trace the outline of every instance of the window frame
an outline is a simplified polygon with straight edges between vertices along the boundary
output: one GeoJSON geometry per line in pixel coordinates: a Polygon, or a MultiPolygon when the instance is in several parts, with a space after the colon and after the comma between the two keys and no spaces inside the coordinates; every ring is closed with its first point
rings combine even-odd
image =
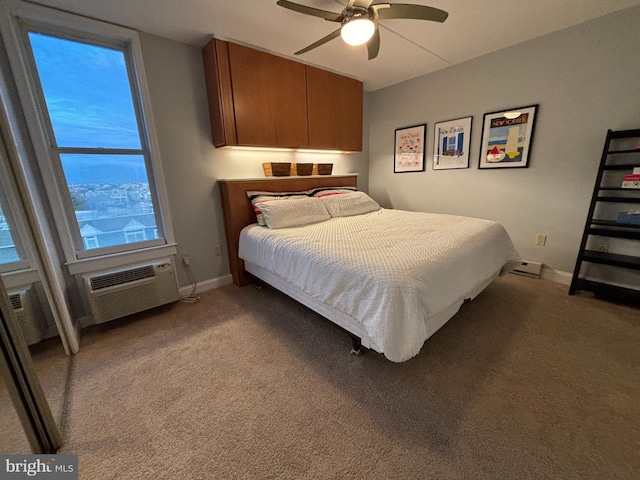
{"type": "Polygon", "coordinates": [[[0,274],[12,272],[18,270],[24,270],[30,268],[30,264],[25,250],[20,237],[20,230],[17,226],[14,216],[8,203],[6,196],[1,192],[4,185],[0,189],[0,209],[1,209],[7,224],[18,258],[18,260],[4,263],[0,263],[0,274]]]}
{"type": "MultiPolygon", "coordinates": [[[[36,154],[38,164],[52,209],[68,268],[71,274],[84,273],[107,267],[127,264],[143,258],[172,255],[177,252],[173,233],[166,190],[142,57],[142,52],[137,32],[129,29],[31,4],[18,4],[11,8],[2,6],[2,34],[10,61],[36,154]],[[88,153],[86,148],[57,147],[39,79],[28,35],[29,30],[68,39],[121,50],[124,54],[140,137],[141,150],[109,149],[99,149],[102,154],[110,153],[143,155],[145,163],[158,231],[160,238],[146,241],[87,250],[84,245],[59,156],[65,153],[88,153]]],[[[99,153],[90,147],[91,153],[99,153]]]]}
{"type": "Polygon", "coordinates": [[[94,257],[165,244],[164,235],[157,239],[139,242],[126,242],[120,245],[90,249],[86,248],[81,235],[79,224],[76,219],[70,190],[66,180],[60,155],[69,154],[117,155],[135,155],[143,157],[153,204],[156,223],[159,227],[159,233],[163,231],[158,198],[153,179],[154,175],[148,146],[149,142],[145,134],[140,102],[140,96],[133,73],[133,60],[127,44],[117,40],[109,42],[103,39],[98,40],[82,38],[74,33],[29,22],[21,21],[19,25],[23,45],[27,53],[26,63],[30,69],[31,87],[39,103],[39,112],[44,129],[48,154],[54,172],[54,179],[67,220],[75,254],[78,259],[94,257]],[[58,38],[80,42],[120,51],[124,56],[126,68],[140,140],[141,149],[124,149],[92,147],[61,147],[57,145],[40,78],[29,36],[30,31],[58,38]]]}
{"type": "Polygon", "coordinates": [[[17,194],[10,180],[11,176],[9,171],[8,158],[4,146],[4,142],[0,147],[0,206],[7,223],[19,260],[12,262],[0,263],[0,274],[10,273],[30,269],[31,265],[30,258],[33,258],[33,253],[29,247],[29,241],[25,242],[22,238],[22,232],[26,231],[25,223],[22,218],[20,207],[16,203],[17,194]]]}

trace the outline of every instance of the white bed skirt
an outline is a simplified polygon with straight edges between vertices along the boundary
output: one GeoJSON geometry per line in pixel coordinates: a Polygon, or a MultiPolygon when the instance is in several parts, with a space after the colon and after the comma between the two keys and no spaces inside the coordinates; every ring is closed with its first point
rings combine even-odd
{"type": "MultiPolygon", "coordinates": [[[[328,305],[322,303],[280,277],[252,263],[245,261],[245,270],[261,280],[331,321],[345,330],[360,338],[362,346],[380,353],[384,354],[383,350],[369,337],[363,327],[358,321],[346,314],[328,305]]],[[[428,339],[458,312],[465,300],[461,300],[451,305],[432,318],[429,323],[428,339]]],[[[497,271],[491,278],[477,286],[468,299],[473,299],[487,287],[501,272],[497,271]]]]}

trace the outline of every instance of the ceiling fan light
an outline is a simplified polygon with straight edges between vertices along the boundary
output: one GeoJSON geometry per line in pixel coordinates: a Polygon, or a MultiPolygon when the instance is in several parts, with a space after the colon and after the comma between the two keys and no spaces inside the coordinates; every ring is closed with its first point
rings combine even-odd
{"type": "Polygon", "coordinates": [[[367,18],[356,17],[344,23],[341,29],[341,37],[346,43],[353,46],[357,46],[365,44],[373,35],[375,31],[375,25],[373,21],[367,18]]]}

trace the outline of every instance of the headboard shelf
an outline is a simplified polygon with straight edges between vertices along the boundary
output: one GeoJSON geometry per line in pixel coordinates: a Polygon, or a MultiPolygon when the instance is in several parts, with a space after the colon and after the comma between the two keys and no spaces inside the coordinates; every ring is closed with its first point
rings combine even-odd
{"type": "Polygon", "coordinates": [[[349,174],[316,175],[288,176],[265,177],[243,178],[218,179],[219,182],[227,182],[225,183],[239,182],[254,181],[267,182],[275,180],[279,180],[292,181],[298,179],[317,179],[340,178],[347,178],[356,177],[359,175],[356,173],[349,174]]]}
{"type": "Polygon", "coordinates": [[[246,193],[248,191],[257,190],[270,192],[293,191],[302,191],[320,187],[339,186],[350,186],[357,187],[357,174],[340,175],[250,178],[238,179],[223,179],[219,180],[226,237],[229,262],[234,284],[238,286],[244,286],[252,282],[244,269],[244,263],[238,256],[239,235],[242,229],[246,226],[256,222],[255,214],[246,193]]]}

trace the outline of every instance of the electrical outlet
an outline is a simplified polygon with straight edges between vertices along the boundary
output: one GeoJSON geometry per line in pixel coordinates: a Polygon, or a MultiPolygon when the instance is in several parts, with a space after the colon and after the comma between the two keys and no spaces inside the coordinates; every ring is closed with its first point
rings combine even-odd
{"type": "Polygon", "coordinates": [[[544,246],[546,243],[546,235],[544,234],[538,234],[536,238],[536,245],[540,246],[544,246]]]}
{"type": "Polygon", "coordinates": [[[222,255],[221,251],[221,247],[219,245],[215,245],[217,246],[214,246],[214,255],[216,256],[220,256],[222,255]]]}
{"type": "Polygon", "coordinates": [[[191,262],[191,259],[190,254],[186,253],[184,254],[182,254],[182,259],[183,263],[185,266],[189,266],[191,262]]]}
{"type": "Polygon", "coordinates": [[[597,251],[602,252],[608,252],[609,245],[607,243],[603,243],[599,245],[598,244],[597,251]]]}

